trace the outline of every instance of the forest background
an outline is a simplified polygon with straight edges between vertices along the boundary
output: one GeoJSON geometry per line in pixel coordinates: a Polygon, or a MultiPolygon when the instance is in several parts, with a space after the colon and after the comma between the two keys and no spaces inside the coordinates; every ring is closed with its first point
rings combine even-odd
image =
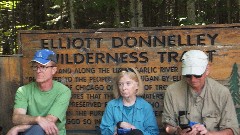
{"type": "Polygon", "coordinates": [[[10,55],[18,53],[19,47],[17,40],[17,34],[18,30],[48,30],[71,29],[88,29],[111,28],[151,27],[174,26],[194,25],[223,24],[239,23],[240,13],[240,0],[5,0],[0,0],[0,55],[10,55]]]}

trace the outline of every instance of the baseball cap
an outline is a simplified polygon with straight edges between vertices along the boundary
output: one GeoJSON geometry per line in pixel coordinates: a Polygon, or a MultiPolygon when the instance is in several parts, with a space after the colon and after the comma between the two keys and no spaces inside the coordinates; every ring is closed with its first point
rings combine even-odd
{"type": "Polygon", "coordinates": [[[49,63],[51,61],[55,62],[56,64],[57,62],[56,54],[52,51],[47,49],[41,49],[43,50],[38,50],[35,54],[32,60],[30,61],[34,61],[39,63],[43,65],[45,65],[49,63]]]}
{"type": "Polygon", "coordinates": [[[208,57],[203,51],[197,50],[191,50],[189,51],[188,51],[183,55],[182,60],[182,75],[202,75],[205,71],[208,64],[208,57]]]}

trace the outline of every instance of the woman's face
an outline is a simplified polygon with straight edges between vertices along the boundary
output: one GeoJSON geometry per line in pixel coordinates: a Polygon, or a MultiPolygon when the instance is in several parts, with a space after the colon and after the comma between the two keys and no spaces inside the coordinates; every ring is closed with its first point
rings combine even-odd
{"type": "Polygon", "coordinates": [[[124,98],[128,98],[135,97],[137,92],[138,86],[138,82],[135,81],[130,78],[129,75],[125,74],[126,75],[122,75],[124,76],[119,80],[118,85],[120,91],[120,95],[124,98]]]}

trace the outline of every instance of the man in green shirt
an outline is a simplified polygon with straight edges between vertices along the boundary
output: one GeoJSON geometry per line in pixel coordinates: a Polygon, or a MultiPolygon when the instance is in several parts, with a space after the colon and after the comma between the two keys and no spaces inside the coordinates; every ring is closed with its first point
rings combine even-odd
{"type": "Polygon", "coordinates": [[[12,119],[15,126],[9,131],[7,135],[15,135],[19,134],[28,135],[34,134],[35,135],[65,135],[66,133],[65,125],[66,121],[66,113],[69,103],[71,96],[71,90],[67,87],[61,83],[53,80],[53,76],[58,71],[56,66],[57,60],[56,55],[52,50],[43,49],[36,52],[34,57],[31,62],[32,64],[32,69],[34,73],[35,81],[21,87],[17,91],[15,97],[15,101],[13,115],[12,119]]]}

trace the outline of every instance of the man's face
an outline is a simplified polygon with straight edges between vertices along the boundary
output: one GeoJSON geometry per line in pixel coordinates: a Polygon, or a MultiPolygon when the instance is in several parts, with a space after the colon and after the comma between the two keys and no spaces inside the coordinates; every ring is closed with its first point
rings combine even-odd
{"type": "Polygon", "coordinates": [[[37,83],[42,83],[50,81],[52,81],[52,78],[54,74],[55,74],[57,69],[53,64],[53,62],[49,62],[47,65],[43,65],[36,62],[33,62],[32,67],[32,68],[34,72],[34,76],[37,83]]]}
{"type": "Polygon", "coordinates": [[[199,76],[189,75],[188,77],[186,76],[185,75],[187,83],[195,90],[201,92],[202,88],[203,89],[205,82],[205,80],[209,73],[209,71],[208,67],[207,67],[205,72],[203,73],[201,77],[199,76]]]}

